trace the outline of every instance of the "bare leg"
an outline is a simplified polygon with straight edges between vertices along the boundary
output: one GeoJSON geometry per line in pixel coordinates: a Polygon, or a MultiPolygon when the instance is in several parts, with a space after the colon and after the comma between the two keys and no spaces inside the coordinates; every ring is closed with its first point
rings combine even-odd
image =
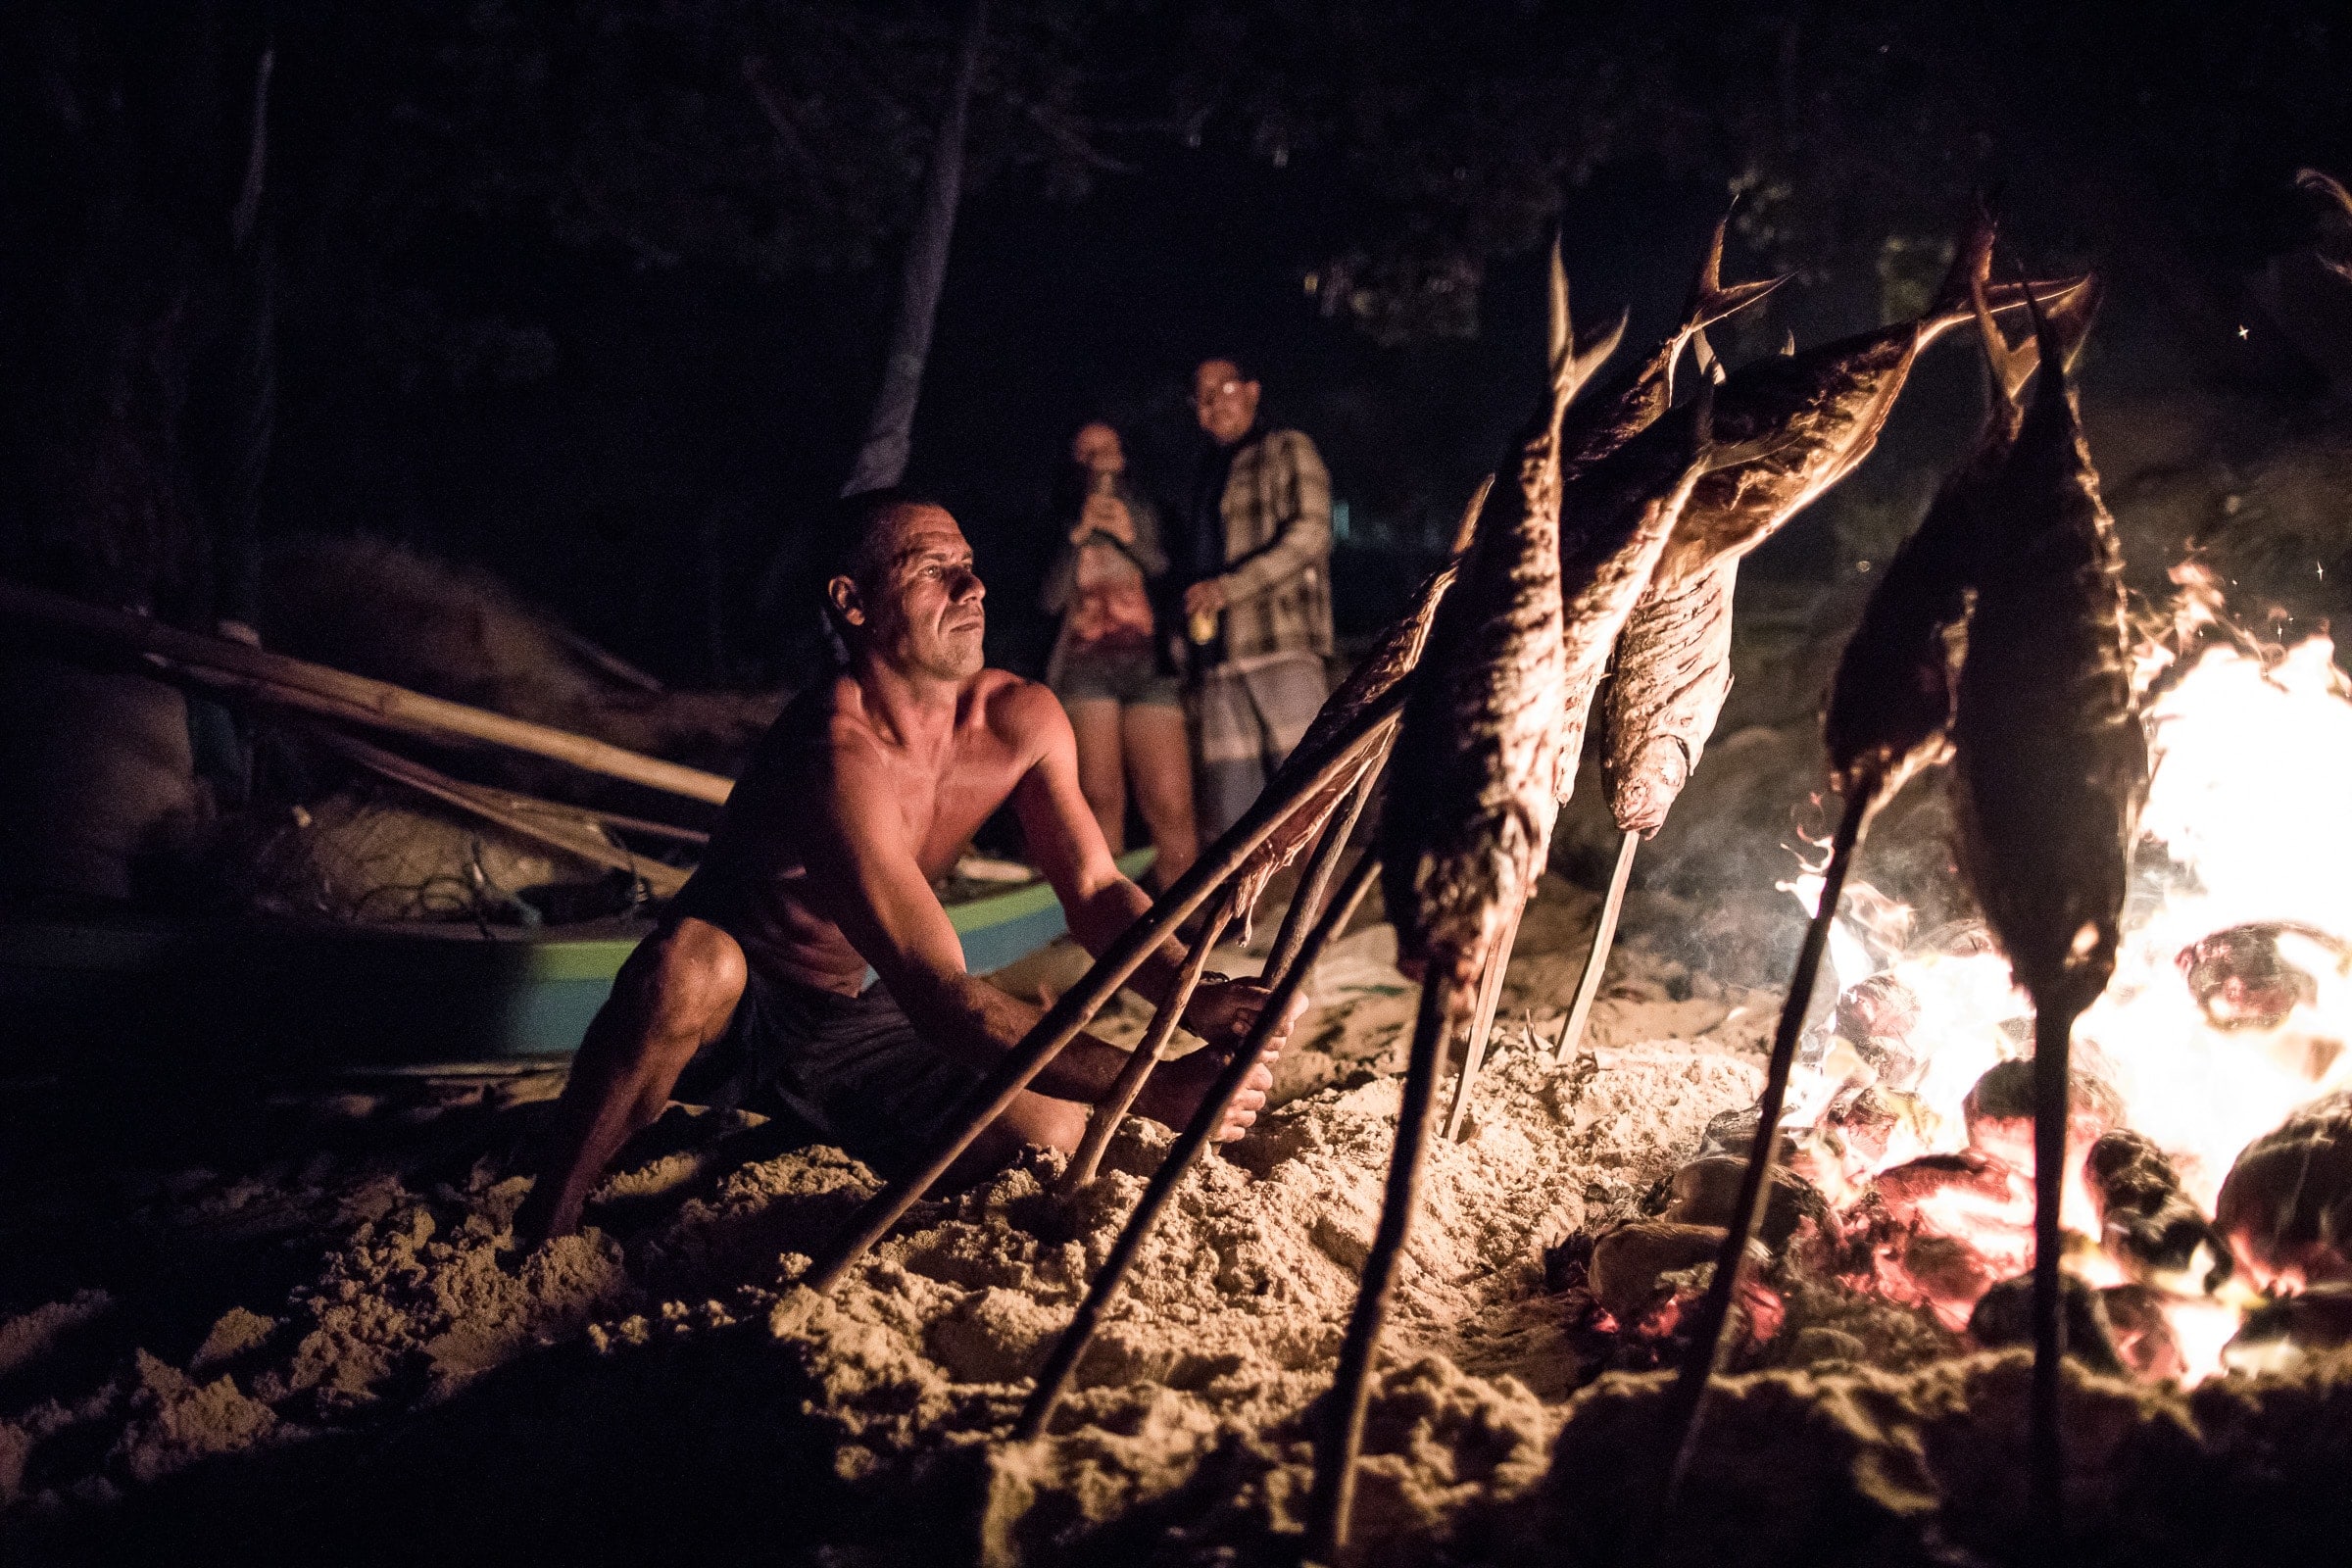
{"type": "Polygon", "coordinates": [[[1198,841],[1194,809],[1189,731],[1182,709],[1163,705],[1136,705],[1121,710],[1125,759],[1139,808],[1158,852],[1152,876],[1155,886],[1165,888],[1197,858],[1198,841]]]}
{"type": "Polygon", "coordinates": [[[582,1205],[607,1164],[627,1139],[659,1116],[679,1074],[699,1050],[724,1032],[744,989],[748,972],[741,949],[731,936],[709,922],[687,917],[659,931],[640,945],[623,965],[612,995],[590,1024],[555,1112],[547,1158],[515,1220],[515,1236],[529,1246],[575,1230],[582,1205]]]}
{"type": "Polygon", "coordinates": [[[1120,732],[1120,705],[1107,699],[1086,699],[1064,705],[1075,735],[1080,787],[1113,854],[1123,851],[1126,798],[1120,732]]]}

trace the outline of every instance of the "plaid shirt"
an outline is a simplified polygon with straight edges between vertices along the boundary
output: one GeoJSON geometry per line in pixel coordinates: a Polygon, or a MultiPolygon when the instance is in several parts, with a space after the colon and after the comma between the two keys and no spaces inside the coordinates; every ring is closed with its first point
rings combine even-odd
{"type": "Polygon", "coordinates": [[[1234,454],[1221,501],[1227,567],[1219,576],[1229,602],[1225,616],[1225,652],[1229,661],[1251,660],[1279,653],[1310,652],[1328,658],[1333,649],[1328,565],[1331,547],[1329,473],[1310,438],[1294,430],[1276,429],[1252,439],[1234,454]]]}

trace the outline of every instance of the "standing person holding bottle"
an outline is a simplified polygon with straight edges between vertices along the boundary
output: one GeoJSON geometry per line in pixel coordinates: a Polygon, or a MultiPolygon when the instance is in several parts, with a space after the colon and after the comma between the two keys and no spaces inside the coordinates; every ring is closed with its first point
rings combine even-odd
{"type": "Polygon", "coordinates": [[[1313,441],[1298,431],[1268,426],[1259,419],[1260,385],[1230,356],[1204,360],[1195,371],[1193,400],[1198,421],[1210,442],[1192,496],[1179,556],[1200,773],[1199,813],[1202,832],[1213,838],[1240,817],[1304,733],[1328,693],[1326,663],[1332,650],[1329,567],[1331,541],[1329,476],[1313,441]]]}
{"type": "Polygon", "coordinates": [[[1189,867],[1198,853],[1191,770],[1180,684],[1162,657],[1148,584],[1168,571],[1155,508],[1127,477],[1123,446],[1115,428],[1097,420],[1082,427],[1072,440],[1074,479],[1055,514],[1068,531],[1045,581],[1041,603],[1048,613],[1062,617],[1046,681],[1060,700],[1075,731],[1080,786],[1110,849],[1123,850],[1127,802],[1131,792],[1157,852],[1152,877],[1161,888],[1189,867]]]}

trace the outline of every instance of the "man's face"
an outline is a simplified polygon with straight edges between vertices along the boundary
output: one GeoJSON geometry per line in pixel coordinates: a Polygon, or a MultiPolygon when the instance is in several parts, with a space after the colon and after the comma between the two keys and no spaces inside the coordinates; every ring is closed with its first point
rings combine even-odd
{"type": "Polygon", "coordinates": [[[958,681],[978,672],[984,664],[985,588],[974,569],[972,551],[952,515],[937,506],[916,505],[900,508],[893,515],[878,582],[862,584],[836,576],[828,587],[844,619],[863,631],[865,641],[883,662],[906,673],[958,681]]]}
{"type": "Polygon", "coordinates": [[[1122,444],[1117,432],[1107,424],[1097,422],[1084,425],[1073,438],[1072,459],[1078,466],[1092,472],[1122,472],[1125,466],[1122,444]]]}
{"type": "Polygon", "coordinates": [[[1209,360],[1197,368],[1194,384],[1194,404],[1200,427],[1220,446],[1229,446],[1240,440],[1251,428],[1256,416],[1260,392],[1257,381],[1243,379],[1239,368],[1226,360],[1209,360]]]}

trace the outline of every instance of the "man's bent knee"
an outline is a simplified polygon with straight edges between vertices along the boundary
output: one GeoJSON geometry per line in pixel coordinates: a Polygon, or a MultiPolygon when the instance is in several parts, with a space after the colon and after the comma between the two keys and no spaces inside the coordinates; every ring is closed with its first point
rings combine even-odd
{"type": "Polygon", "coordinates": [[[748,982],[748,965],[740,945],[728,933],[708,922],[688,916],[644,942],[625,963],[617,980],[615,997],[643,1047],[662,1054],[689,1054],[724,1029],[748,982]]]}

